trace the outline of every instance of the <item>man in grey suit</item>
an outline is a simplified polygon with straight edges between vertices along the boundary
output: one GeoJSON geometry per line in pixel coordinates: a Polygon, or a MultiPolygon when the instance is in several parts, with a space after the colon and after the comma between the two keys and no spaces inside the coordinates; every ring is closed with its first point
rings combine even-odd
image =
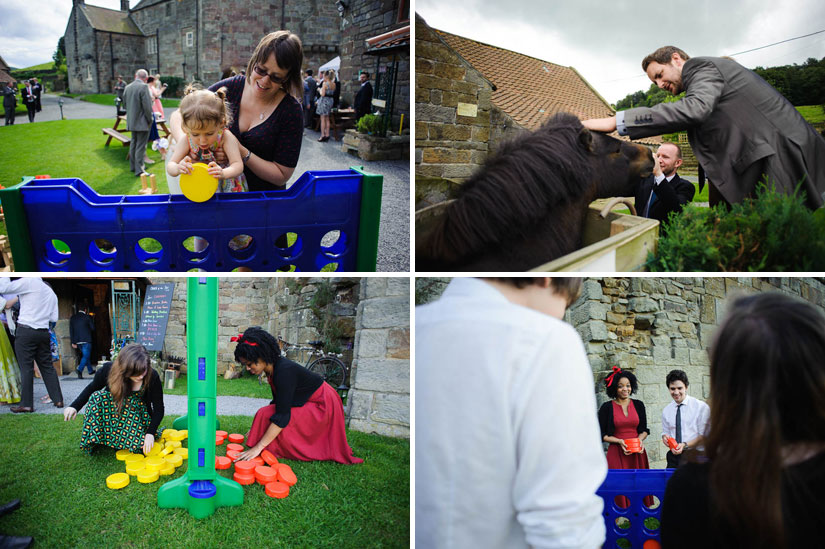
{"type": "Polygon", "coordinates": [[[686,130],[691,147],[711,181],[711,202],[716,203],[714,189],[729,203],[736,203],[753,194],[757,184],[765,173],[780,193],[790,194],[802,182],[801,190],[807,206],[812,209],[822,206],[825,196],[825,142],[786,99],[759,76],[728,58],[706,57],[690,58],[684,51],[672,46],[664,46],[646,57],[641,64],[649,77],[658,87],[676,95],[685,90],[686,96],[680,101],[619,111],[615,117],[587,120],[582,123],[591,130],[610,132],[614,130],[633,139],[686,130]]]}
{"type": "Polygon", "coordinates": [[[152,118],[152,98],[147,84],[148,74],[146,70],[142,69],[135,72],[135,80],[126,86],[124,93],[124,100],[127,111],[127,128],[131,133],[130,154],[130,168],[136,176],[144,173],[144,163],[152,118]]]}

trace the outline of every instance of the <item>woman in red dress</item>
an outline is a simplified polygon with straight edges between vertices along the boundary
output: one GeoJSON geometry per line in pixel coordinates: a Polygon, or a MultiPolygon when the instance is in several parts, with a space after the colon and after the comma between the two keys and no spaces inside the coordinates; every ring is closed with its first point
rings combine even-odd
{"type": "Polygon", "coordinates": [[[254,375],[266,373],[275,403],[258,409],[247,437],[247,444],[250,448],[240,455],[240,460],[252,460],[266,449],[279,458],[307,461],[320,460],[350,464],[363,463],[362,459],[355,457],[346,439],[343,404],[339,395],[321,376],[282,356],[277,340],[270,334],[258,327],[250,327],[242,334],[231,339],[238,342],[234,353],[235,359],[254,375]]]}
{"type": "MultiPolygon", "coordinates": [[[[614,367],[613,373],[605,379],[606,393],[612,400],[604,403],[599,410],[598,415],[603,441],[609,443],[607,454],[608,469],[649,469],[649,463],[643,442],[650,433],[646,420],[646,413],[644,405],[640,400],[630,398],[638,389],[636,377],[630,372],[614,367]],[[629,452],[625,440],[637,438],[642,442],[641,451],[637,453],[629,452]]],[[[628,507],[628,502],[624,497],[616,503],[621,507],[628,507]]],[[[652,503],[645,500],[646,504],[652,503]]]]}

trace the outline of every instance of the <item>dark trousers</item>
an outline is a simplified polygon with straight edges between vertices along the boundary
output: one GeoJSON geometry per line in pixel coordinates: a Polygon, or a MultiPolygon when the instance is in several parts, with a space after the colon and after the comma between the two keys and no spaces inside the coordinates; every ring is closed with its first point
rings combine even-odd
{"type": "Polygon", "coordinates": [[[669,469],[674,469],[678,468],[682,455],[683,454],[675,455],[671,452],[673,451],[668,451],[666,455],[667,467],[669,469]]]}
{"type": "Polygon", "coordinates": [[[315,105],[314,104],[310,104],[304,108],[304,125],[306,128],[310,128],[312,124],[315,105]]]}
{"type": "Polygon", "coordinates": [[[47,329],[34,329],[24,325],[18,325],[15,337],[15,352],[21,372],[21,406],[33,408],[33,393],[34,361],[36,361],[50,397],[55,404],[63,401],[63,397],[59,382],[58,376],[52,364],[52,357],[50,347],[50,337],[47,329]]]}
{"type": "Polygon", "coordinates": [[[130,150],[129,154],[130,164],[130,170],[136,175],[140,175],[144,170],[144,162],[146,155],[146,148],[149,138],[149,130],[144,131],[132,131],[131,134],[130,150]]]}
{"type": "Polygon", "coordinates": [[[36,109],[36,107],[34,103],[28,103],[26,104],[28,117],[30,123],[34,121],[36,109]]]}
{"type": "Polygon", "coordinates": [[[15,120],[15,114],[16,116],[15,110],[16,106],[9,107],[4,107],[5,111],[5,125],[13,125],[15,120]]]}

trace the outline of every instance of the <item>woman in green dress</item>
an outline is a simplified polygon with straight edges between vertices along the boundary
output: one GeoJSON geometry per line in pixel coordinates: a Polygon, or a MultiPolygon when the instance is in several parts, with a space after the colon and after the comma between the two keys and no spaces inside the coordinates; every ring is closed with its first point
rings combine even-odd
{"type": "MultiPolygon", "coordinates": [[[[0,402],[9,404],[19,402],[21,398],[20,390],[21,384],[19,367],[11,344],[4,326],[0,331],[0,402]]],[[[11,308],[17,300],[16,296],[7,300],[0,295],[0,310],[9,316],[11,313],[11,308]]]]}

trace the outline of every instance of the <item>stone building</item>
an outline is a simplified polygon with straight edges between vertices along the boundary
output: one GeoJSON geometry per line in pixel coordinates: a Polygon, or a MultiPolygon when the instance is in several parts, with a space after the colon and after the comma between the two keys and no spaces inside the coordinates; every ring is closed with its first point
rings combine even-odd
{"type": "Polygon", "coordinates": [[[260,38],[272,31],[286,29],[298,34],[304,46],[304,67],[317,67],[339,54],[341,41],[339,17],[334,2],[307,0],[273,3],[254,0],[247,2],[222,2],[218,0],[141,0],[131,9],[128,0],[121,0],[121,10],[114,10],[87,5],[84,0],[73,0],[74,5],[65,31],[65,39],[70,91],[74,93],[110,93],[118,74],[129,82],[137,69],[145,68],[151,73],[210,83],[218,81],[225,66],[244,70],[260,38]]]}
{"type": "MultiPolygon", "coordinates": [[[[416,174],[426,177],[462,180],[469,178],[503,139],[520,132],[534,130],[558,112],[569,112],[583,119],[609,116],[615,114],[609,103],[572,67],[567,67],[483,43],[429,27],[422,17],[416,14],[416,90],[415,101],[416,117],[415,152],[416,174]]],[[[645,140],[645,144],[656,144],[659,140],[645,140]]]]}
{"type": "MultiPolygon", "coordinates": [[[[825,310],[825,279],[796,277],[784,278],[713,277],[697,278],[680,278],[638,277],[610,278],[585,278],[581,297],[566,312],[565,320],[573,325],[582,337],[593,374],[594,386],[599,406],[607,400],[604,390],[604,380],[614,365],[634,372],[639,381],[639,393],[633,397],[643,400],[646,408],[651,435],[645,444],[652,468],[664,468],[666,449],[661,443],[661,411],[672,400],[664,382],[668,372],[675,369],[685,370],[690,383],[688,394],[705,401],[710,395],[709,363],[708,352],[715,331],[723,319],[729,300],[739,295],[770,291],[778,291],[797,296],[825,310]]],[[[416,298],[431,301],[442,292],[445,285],[444,279],[417,279],[416,284],[416,298]]]]}
{"type": "MultiPolygon", "coordinates": [[[[391,128],[394,132],[399,128],[400,116],[405,115],[405,127],[409,126],[410,116],[410,77],[409,26],[410,0],[346,0],[335,4],[341,6],[341,64],[339,74],[341,86],[341,95],[351,107],[360,86],[359,74],[362,69],[368,71],[373,88],[377,87],[377,76],[388,77],[391,71],[395,71],[394,102],[391,128]],[[366,40],[400,30],[391,40],[371,47],[366,40]]],[[[381,94],[378,89],[374,89],[374,99],[381,94]]]]}

